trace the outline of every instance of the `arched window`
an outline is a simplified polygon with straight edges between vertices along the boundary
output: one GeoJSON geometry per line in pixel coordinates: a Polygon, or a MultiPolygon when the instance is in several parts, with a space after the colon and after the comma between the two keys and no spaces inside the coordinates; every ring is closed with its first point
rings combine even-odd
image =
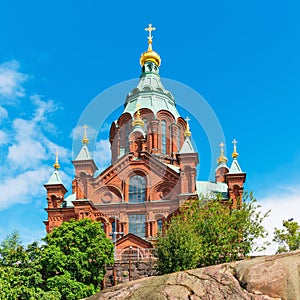
{"type": "Polygon", "coordinates": [[[177,142],[178,152],[179,152],[181,148],[181,129],[179,125],[178,128],[178,134],[177,132],[178,136],[178,141],[177,139],[178,144],[177,142]]]}
{"type": "Polygon", "coordinates": [[[160,219],[158,220],[157,221],[157,226],[158,232],[160,232],[161,234],[163,227],[163,221],[164,220],[160,219]]]}
{"type": "Polygon", "coordinates": [[[162,154],[166,154],[166,121],[162,120],[161,123],[161,142],[162,146],[161,148],[162,154]]]}
{"type": "Polygon", "coordinates": [[[144,124],[144,128],[143,128],[145,133],[147,133],[148,127],[148,121],[145,117],[143,120],[144,124]]]}
{"type": "Polygon", "coordinates": [[[135,175],[131,177],[129,183],[129,203],[141,203],[146,201],[146,181],[144,177],[139,175],[135,175]]]}
{"type": "Polygon", "coordinates": [[[100,224],[103,231],[105,232],[105,226],[104,222],[101,221],[100,224]]]}

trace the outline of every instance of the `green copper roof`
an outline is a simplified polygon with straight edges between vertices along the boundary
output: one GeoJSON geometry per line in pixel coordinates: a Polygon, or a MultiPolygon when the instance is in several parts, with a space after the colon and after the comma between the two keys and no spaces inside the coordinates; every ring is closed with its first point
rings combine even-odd
{"type": "Polygon", "coordinates": [[[174,117],[176,122],[178,117],[180,117],[176,107],[173,95],[168,91],[164,87],[161,82],[159,75],[154,72],[147,72],[142,74],[138,86],[130,92],[127,96],[125,103],[125,108],[123,113],[129,113],[133,116],[137,109],[136,105],[139,103],[140,105],[140,109],[146,108],[149,109],[156,115],[158,111],[162,110],[166,110],[170,112],[174,117]]]}
{"type": "Polygon", "coordinates": [[[76,193],[72,194],[66,197],[65,200],[65,207],[74,207],[73,203],[71,202],[76,200],[76,194],[74,194],[76,193]]]}
{"type": "Polygon", "coordinates": [[[91,160],[92,158],[89,152],[87,145],[83,145],[78,155],[75,160],[75,161],[78,160],[91,160]]]}
{"type": "Polygon", "coordinates": [[[56,169],[52,174],[48,181],[45,185],[59,184],[63,184],[61,180],[59,172],[56,169]]]}
{"type": "Polygon", "coordinates": [[[197,181],[196,184],[197,193],[199,196],[199,198],[204,197],[207,199],[214,199],[216,195],[217,194],[221,194],[223,198],[227,198],[228,186],[226,183],[220,182],[201,181],[197,181]]]}

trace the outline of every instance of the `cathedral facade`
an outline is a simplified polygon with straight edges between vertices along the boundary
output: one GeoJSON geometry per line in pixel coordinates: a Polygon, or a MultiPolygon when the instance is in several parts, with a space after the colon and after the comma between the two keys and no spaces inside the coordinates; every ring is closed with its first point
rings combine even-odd
{"type": "Polygon", "coordinates": [[[111,124],[109,139],[111,147],[111,165],[105,170],[96,176],[97,166],[89,151],[87,134],[85,126],[82,142],[82,148],[73,162],[75,173],[71,193],[67,195],[67,190],[60,178],[58,159],[54,165],[54,171],[48,182],[44,185],[47,191],[47,210],[48,218],[45,222],[47,233],[64,222],[73,219],[89,218],[100,222],[106,235],[113,240],[120,256],[128,250],[135,251],[142,257],[146,257],[148,249],[151,249],[158,233],[163,233],[166,221],[187,199],[210,198],[220,193],[224,200],[229,199],[235,201],[242,199],[243,185],[245,181],[246,175],[241,169],[237,160],[236,141],[234,147],[232,165],[228,167],[222,144],[214,182],[204,181],[197,181],[197,173],[196,168],[199,163],[198,155],[193,148],[188,120],[181,117],[177,109],[173,95],[164,88],[160,79],[159,72],[161,61],[160,56],[152,48],[152,32],[154,28],[150,25],[145,29],[149,32],[148,41],[148,49],[140,57],[141,73],[139,84],[127,96],[124,106],[124,110],[117,120],[111,124]]]}

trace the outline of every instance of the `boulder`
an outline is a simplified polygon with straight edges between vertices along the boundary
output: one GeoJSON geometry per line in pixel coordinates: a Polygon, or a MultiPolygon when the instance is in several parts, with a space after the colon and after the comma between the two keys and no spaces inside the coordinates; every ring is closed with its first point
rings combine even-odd
{"type": "Polygon", "coordinates": [[[134,300],[175,300],[179,299],[196,300],[219,300],[223,299],[234,300],[300,300],[300,251],[295,251],[290,253],[261,257],[197,269],[178,272],[164,275],[145,278],[133,281],[110,288],[88,298],[88,300],[123,300],[127,299],[134,300]]]}

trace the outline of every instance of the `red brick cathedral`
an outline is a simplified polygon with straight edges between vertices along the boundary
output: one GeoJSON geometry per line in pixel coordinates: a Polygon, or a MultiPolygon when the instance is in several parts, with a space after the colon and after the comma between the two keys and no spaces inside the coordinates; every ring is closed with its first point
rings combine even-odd
{"type": "Polygon", "coordinates": [[[60,178],[58,160],[54,165],[55,170],[49,180],[45,185],[47,192],[47,208],[48,218],[45,222],[47,232],[51,232],[54,228],[71,219],[89,218],[100,222],[106,235],[114,240],[119,254],[121,255],[130,249],[137,252],[141,257],[147,257],[147,252],[159,231],[164,231],[165,222],[187,199],[205,197],[209,199],[216,194],[221,194],[224,199],[241,199],[246,173],[242,172],[237,160],[236,141],[234,141],[233,162],[228,168],[222,144],[220,156],[217,160],[218,164],[215,174],[215,182],[203,181],[197,181],[196,168],[199,162],[198,155],[194,150],[191,141],[191,133],[188,121],[182,118],[178,113],[173,95],[165,89],[160,80],[159,69],[161,62],[159,54],[152,50],[152,32],[155,28],[150,24],[148,28],[148,50],[141,55],[140,62],[142,69],[139,83],[128,95],[125,101],[124,110],[120,117],[111,125],[109,139],[111,146],[111,165],[100,174],[96,176],[97,167],[88,149],[88,140],[85,126],[81,150],[73,163],[75,170],[75,177],[72,183],[72,193],[66,196],[67,190],[60,178]]]}

